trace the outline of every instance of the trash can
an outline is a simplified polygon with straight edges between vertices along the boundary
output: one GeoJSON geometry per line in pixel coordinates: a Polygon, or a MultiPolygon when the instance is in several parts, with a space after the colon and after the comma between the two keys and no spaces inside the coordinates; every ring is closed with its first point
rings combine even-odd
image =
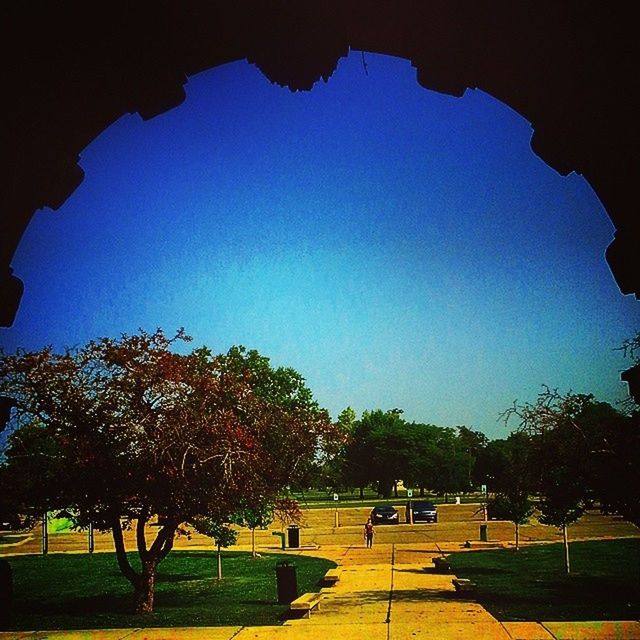
{"type": "Polygon", "coordinates": [[[285,560],[276,563],[276,571],[277,595],[279,604],[289,604],[298,597],[297,588],[296,567],[285,560]]]}
{"type": "Polygon", "coordinates": [[[480,540],[484,542],[487,542],[488,538],[487,533],[487,528],[488,530],[487,524],[481,524],[480,527],[480,540]]]}
{"type": "Polygon", "coordinates": [[[300,541],[299,527],[294,525],[288,526],[288,546],[291,548],[298,548],[300,545],[299,539],[300,541]]]}
{"type": "Polygon", "coordinates": [[[12,570],[8,561],[4,558],[0,558],[0,631],[8,630],[11,622],[11,616],[13,593],[13,583],[12,570]]]}

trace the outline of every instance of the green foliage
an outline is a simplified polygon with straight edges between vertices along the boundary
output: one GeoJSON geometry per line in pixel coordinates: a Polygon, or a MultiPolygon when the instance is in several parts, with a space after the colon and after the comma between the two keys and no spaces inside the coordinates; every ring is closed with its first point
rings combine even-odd
{"type": "Polygon", "coordinates": [[[185,355],[173,352],[176,343],[191,341],[182,330],[169,339],[160,329],[152,334],[123,335],[120,339],[103,338],[59,355],[49,348],[33,353],[19,351],[15,356],[0,354],[0,395],[11,398],[16,408],[2,475],[16,495],[16,507],[38,516],[44,511],[64,510],[73,516],[77,525],[112,531],[121,570],[135,588],[138,611],[149,612],[153,605],[153,573],[170,551],[179,525],[203,516],[223,523],[246,504],[257,509],[256,496],[271,505],[285,487],[296,480],[339,438],[325,411],[318,407],[300,375],[291,368],[271,368],[268,358],[238,346],[215,358],[204,346],[185,355]],[[136,541],[143,568],[139,573],[128,563],[122,533],[123,526],[136,525],[136,541]],[[147,543],[144,524],[157,514],[162,520],[155,540],[147,543]]]}
{"type": "Polygon", "coordinates": [[[228,523],[221,522],[208,517],[198,516],[191,523],[198,532],[211,538],[218,547],[226,548],[236,543],[239,534],[237,530],[233,529],[228,523]]]}
{"type": "Polygon", "coordinates": [[[526,524],[535,510],[535,505],[526,492],[509,491],[511,492],[497,493],[488,501],[487,507],[492,518],[510,521],[517,525],[526,524]]]}
{"type": "Polygon", "coordinates": [[[464,427],[456,429],[438,427],[430,424],[406,423],[399,409],[388,411],[377,410],[364,412],[361,419],[354,424],[344,454],[344,485],[358,487],[363,491],[368,485],[376,485],[378,494],[388,498],[395,484],[401,480],[408,486],[431,489],[439,493],[469,490],[475,457],[484,444],[485,437],[464,427]]]}

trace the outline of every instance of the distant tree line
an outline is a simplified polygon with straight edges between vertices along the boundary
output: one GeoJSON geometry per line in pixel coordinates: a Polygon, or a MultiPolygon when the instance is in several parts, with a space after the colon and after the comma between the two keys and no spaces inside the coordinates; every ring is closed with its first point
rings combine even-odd
{"type": "Polygon", "coordinates": [[[503,421],[513,430],[504,438],[490,440],[482,433],[463,426],[452,428],[405,421],[400,409],[364,411],[359,420],[351,408],[344,409],[335,425],[344,433],[344,443],[334,456],[315,469],[315,485],[333,490],[359,490],[361,498],[366,488],[372,488],[383,498],[397,497],[398,482],[419,492],[441,495],[479,490],[485,484],[490,494],[487,507],[493,517],[514,521],[517,547],[519,527],[537,510],[541,522],[558,527],[562,531],[566,550],[565,567],[569,572],[567,526],[579,519],[587,508],[596,505],[604,512],[619,514],[640,527],[640,412],[636,406],[621,411],[589,394],[562,393],[544,386],[534,403],[515,403],[503,413],[503,421]]]}

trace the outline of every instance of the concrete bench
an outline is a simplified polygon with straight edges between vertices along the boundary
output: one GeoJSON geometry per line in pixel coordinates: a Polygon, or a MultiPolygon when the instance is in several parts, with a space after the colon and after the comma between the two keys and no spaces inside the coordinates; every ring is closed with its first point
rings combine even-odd
{"type": "Polygon", "coordinates": [[[451,573],[451,567],[449,562],[447,558],[439,556],[437,557],[433,557],[432,560],[436,572],[441,573],[451,573]]]}
{"type": "Polygon", "coordinates": [[[335,583],[339,581],[340,577],[340,571],[336,568],[327,571],[324,576],[322,580],[324,584],[330,586],[335,585],[335,583]]]}
{"type": "Polygon", "coordinates": [[[302,612],[305,618],[310,617],[311,610],[318,606],[321,598],[321,593],[305,593],[290,603],[290,610],[297,613],[302,612]]]}
{"type": "Polygon", "coordinates": [[[452,583],[455,588],[456,592],[461,593],[475,593],[476,589],[476,583],[468,579],[453,578],[452,583]]]}

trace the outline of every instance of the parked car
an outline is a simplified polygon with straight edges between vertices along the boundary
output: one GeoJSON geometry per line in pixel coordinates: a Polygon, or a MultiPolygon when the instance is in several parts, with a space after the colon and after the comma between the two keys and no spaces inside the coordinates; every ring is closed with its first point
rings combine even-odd
{"type": "Polygon", "coordinates": [[[410,508],[412,511],[413,519],[413,523],[422,522],[437,522],[437,509],[436,505],[428,501],[413,500],[406,503],[406,522],[410,522],[410,508]]]}
{"type": "Polygon", "coordinates": [[[399,524],[399,515],[397,510],[392,506],[377,506],[372,509],[370,516],[373,524],[399,524]]]}

